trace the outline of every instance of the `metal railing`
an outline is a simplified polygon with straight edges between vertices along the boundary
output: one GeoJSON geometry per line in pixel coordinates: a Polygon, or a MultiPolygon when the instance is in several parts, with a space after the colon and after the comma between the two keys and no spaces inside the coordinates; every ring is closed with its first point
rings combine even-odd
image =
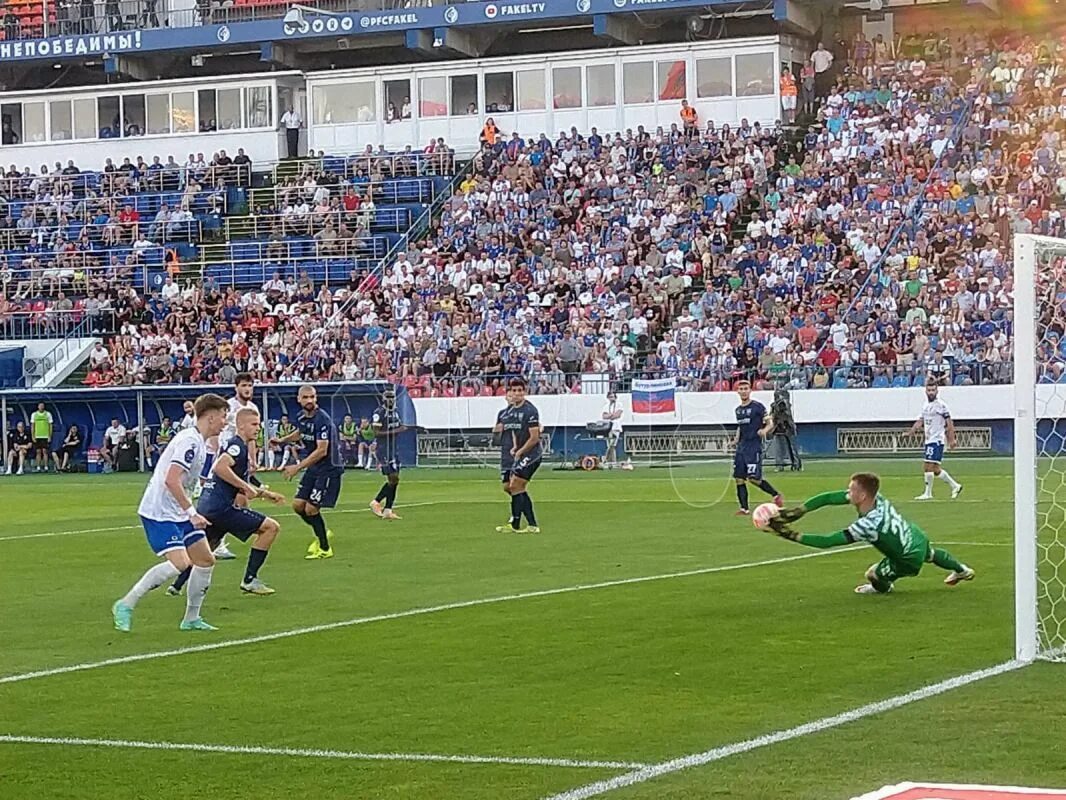
{"type": "Polygon", "coordinates": [[[188,167],[181,165],[168,166],[164,164],[154,170],[151,165],[136,169],[136,176],[125,170],[119,164],[114,172],[86,170],[73,174],[64,174],[58,170],[45,174],[25,173],[15,176],[0,175],[0,193],[11,199],[34,200],[37,193],[54,189],[73,192],[75,200],[80,200],[88,190],[113,193],[125,191],[132,186],[158,192],[179,191],[188,185],[190,176],[202,185],[209,184],[204,191],[211,191],[220,181],[226,186],[246,187],[250,184],[253,168],[252,164],[217,166],[206,165],[188,167]],[[35,182],[39,185],[36,190],[32,187],[35,182]]]}
{"type": "Polygon", "coordinates": [[[431,153],[415,152],[394,153],[381,150],[371,153],[365,152],[347,155],[327,155],[311,158],[302,158],[297,161],[284,161],[275,165],[273,173],[275,184],[290,176],[301,177],[311,174],[329,174],[345,179],[369,178],[379,174],[387,178],[410,178],[452,175],[455,168],[455,155],[449,150],[431,153]]]}
{"type": "MultiPolygon", "coordinates": [[[[335,232],[340,232],[342,225],[354,235],[365,234],[377,221],[378,211],[372,207],[364,206],[359,209],[350,211],[335,207],[323,212],[312,209],[306,213],[256,213],[243,217],[229,217],[225,219],[225,237],[233,244],[240,244],[241,238],[262,239],[276,233],[286,236],[312,237],[329,227],[335,232]]],[[[399,218],[392,212],[393,208],[381,211],[383,223],[390,228],[397,224],[399,218]]],[[[334,244],[340,244],[343,237],[338,236],[334,244]]]]}
{"type": "MultiPolygon", "coordinates": [[[[89,5],[73,0],[45,0],[37,2],[19,3],[18,8],[28,9],[23,13],[14,15],[12,22],[0,28],[0,40],[13,40],[60,36],[84,35],[159,28],[184,28],[212,24],[226,24],[283,18],[293,5],[289,0],[280,0],[254,3],[241,0],[224,8],[222,0],[199,0],[194,8],[171,9],[169,0],[95,0],[89,5]]],[[[453,0],[419,0],[413,3],[403,0],[309,0],[305,5],[333,12],[360,12],[402,9],[411,7],[450,4],[453,0]]]]}

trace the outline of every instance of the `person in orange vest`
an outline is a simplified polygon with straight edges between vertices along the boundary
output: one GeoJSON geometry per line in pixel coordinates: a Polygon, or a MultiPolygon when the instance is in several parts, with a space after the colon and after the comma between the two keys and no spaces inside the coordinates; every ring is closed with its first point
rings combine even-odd
{"type": "Polygon", "coordinates": [[[696,110],[689,104],[687,100],[682,100],[681,104],[680,115],[683,125],[684,133],[686,137],[698,136],[698,116],[696,110]]]}
{"type": "Polygon", "coordinates": [[[796,81],[789,68],[785,67],[782,71],[779,82],[781,101],[781,105],[784,112],[785,123],[789,124],[794,123],[797,104],[797,100],[798,90],[796,81]]]}
{"type": "Polygon", "coordinates": [[[479,138],[483,145],[494,148],[498,140],[500,133],[499,129],[492,118],[487,118],[479,138]]]}

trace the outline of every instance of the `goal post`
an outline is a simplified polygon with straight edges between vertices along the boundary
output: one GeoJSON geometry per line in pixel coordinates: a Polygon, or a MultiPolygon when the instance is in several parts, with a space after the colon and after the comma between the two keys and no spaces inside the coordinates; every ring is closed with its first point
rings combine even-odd
{"type": "Polygon", "coordinates": [[[1038,659],[1066,661],[1066,426],[1066,279],[1066,240],[1019,233],[1013,240],[1014,300],[1014,483],[1016,658],[1024,663],[1038,659]]]}

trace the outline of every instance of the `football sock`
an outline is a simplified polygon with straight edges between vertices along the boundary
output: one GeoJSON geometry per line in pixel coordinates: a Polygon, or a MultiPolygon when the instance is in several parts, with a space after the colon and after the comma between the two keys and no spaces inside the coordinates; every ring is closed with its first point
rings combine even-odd
{"type": "Polygon", "coordinates": [[[886,593],[892,589],[892,582],[875,578],[869,580],[870,584],[874,587],[877,592],[882,593],[886,593]]]}
{"type": "Polygon", "coordinates": [[[398,485],[389,484],[388,486],[385,504],[386,508],[391,509],[393,508],[396,498],[398,490],[398,485]]]}
{"type": "Polygon", "coordinates": [[[524,495],[518,494],[511,494],[511,510],[510,523],[512,528],[516,530],[520,527],[523,506],[521,498],[524,495]]]}
{"type": "Polygon", "coordinates": [[[529,525],[535,527],[537,526],[533,506],[533,501],[528,493],[523,493],[522,495],[524,499],[524,511],[526,519],[529,525]]]}
{"type": "Polygon", "coordinates": [[[320,513],[312,515],[308,515],[308,523],[312,528],[318,540],[322,550],[329,550],[330,548],[327,533],[326,525],[320,513]]]}
{"type": "Polygon", "coordinates": [[[924,482],[925,486],[924,495],[932,495],[932,488],[933,484],[934,476],[932,472],[924,472],[924,482]]]}
{"type": "Polygon", "coordinates": [[[260,569],[267,557],[269,551],[252,547],[249,551],[248,560],[244,577],[244,582],[249,583],[256,578],[260,569]]]}
{"type": "Polygon", "coordinates": [[[748,489],[746,483],[741,483],[736,485],[736,492],[740,508],[745,510],[748,509],[748,489]]]}
{"type": "Polygon", "coordinates": [[[123,604],[131,608],[135,607],[139,600],[150,591],[157,588],[175,576],[179,574],[179,570],[169,561],[164,561],[148,569],[121,600],[123,604]]]}
{"type": "Polygon", "coordinates": [[[763,479],[757,483],[757,486],[763,491],[772,496],[776,496],[778,493],[776,490],[767,480],[763,479]]]}
{"type": "Polygon", "coordinates": [[[375,502],[380,502],[388,497],[389,486],[388,482],[385,482],[377,494],[375,498],[375,502]]]}
{"type": "Polygon", "coordinates": [[[210,586],[212,574],[214,567],[200,567],[194,565],[191,569],[191,574],[189,580],[189,588],[187,594],[187,606],[184,621],[191,622],[199,618],[202,605],[206,594],[210,586]]]}
{"type": "Polygon", "coordinates": [[[956,559],[948,552],[941,548],[934,548],[932,551],[932,561],[937,567],[954,572],[962,572],[965,568],[963,564],[956,559]]]}
{"type": "Polygon", "coordinates": [[[945,482],[954,490],[959,486],[958,482],[945,470],[941,469],[938,477],[945,482]]]}
{"type": "Polygon", "coordinates": [[[173,588],[179,591],[183,588],[189,579],[191,572],[191,566],[180,573],[173,584],[173,588]]]}

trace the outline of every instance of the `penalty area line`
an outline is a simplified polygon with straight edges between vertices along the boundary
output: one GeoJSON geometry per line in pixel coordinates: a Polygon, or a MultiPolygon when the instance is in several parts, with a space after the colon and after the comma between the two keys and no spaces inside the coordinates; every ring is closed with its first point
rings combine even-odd
{"type": "Polygon", "coordinates": [[[72,737],[50,737],[8,734],[0,734],[0,744],[26,744],[176,751],[242,755],[261,755],[361,761],[429,762],[467,764],[534,766],[595,769],[645,769],[646,764],[630,762],[541,757],[385,752],[380,753],[323,749],[215,744],[72,737]]]}
{"type": "Polygon", "coordinates": [[[864,549],[862,545],[857,545],[737,564],[708,567],[675,572],[610,580],[548,589],[530,591],[414,608],[402,611],[385,613],[248,637],[113,658],[15,674],[0,677],[0,685],[71,673],[80,672],[106,667],[192,654],[280,640],[304,635],[337,630],[372,623],[407,618],[473,607],[615,587],[720,573],[801,561],[864,549]]]}
{"type": "Polygon", "coordinates": [[[928,685],[908,693],[867,704],[839,714],[823,718],[791,728],[763,735],[747,740],[676,758],[549,796],[543,800],[584,800],[685,770],[705,765],[758,749],[815,734],[933,697],[980,681],[1026,667],[1026,662],[1011,660],[992,667],[971,672],[928,685]]]}

